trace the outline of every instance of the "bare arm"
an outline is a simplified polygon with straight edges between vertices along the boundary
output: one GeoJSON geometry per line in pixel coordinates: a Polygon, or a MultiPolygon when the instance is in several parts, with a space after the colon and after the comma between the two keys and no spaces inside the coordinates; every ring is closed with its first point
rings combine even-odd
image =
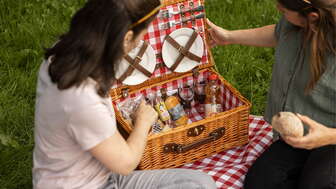
{"type": "Polygon", "coordinates": [[[90,150],[91,154],[101,162],[112,171],[123,175],[127,175],[131,173],[137,166],[141,159],[146,145],[147,137],[149,130],[151,126],[157,119],[157,114],[154,109],[150,106],[142,102],[137,112],[137,118],[133,132],[130,135],[126,142],[118,131],[112,136],[107,139],[90,150]]]}
{"type": "Polygon", "coordinates": [[[332,129],[331,127],[330,129],[331,135],[330,133],[331,137],[330,135],[331,140],[331,144],[334,145],[336,145],[336,129],[334,128],[332,129]]]}
{"type": "Polygon", "coordinates": [[[231,41],[232,44],[238,44],[251,46],[264,47],[275,47],[276,45],[276,39],[274,34],[275,26],[276,25],[269,25],[263,27],[252,29],[231,31],[229,34],[231,41]]]}
{"type": "Polygon", "coordinates": [[[212,45],[221,45],[236,44],[252,46],[263,47],[275,47],[277,42],[274,32],[275,32],[275,24],[252,29],[240,30],[234,30],[232,31],[226,30],[212,23],[211,21],[207,20],[207,22],[210,27],[209,31],[212,39],[212,45]]]}

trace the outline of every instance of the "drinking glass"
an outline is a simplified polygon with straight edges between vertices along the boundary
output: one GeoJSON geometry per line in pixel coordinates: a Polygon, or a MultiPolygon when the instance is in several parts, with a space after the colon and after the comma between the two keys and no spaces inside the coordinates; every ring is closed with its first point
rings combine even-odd
{"type": "Polygon", "coordinates": [[[194,86],[195,100],[198,104],[197,106],[197,110],[199,113],[203,113],[204,111],[204,104],[206,96],[205,92],[205,88],[206,86],[205,82],[199,82],[201,83],[196,83],[194,86]]]}
{"type": "Polygon", "coordinates": [[[192,106],[191,104],[194,98],[194,92],[192,87],[188,86],[187,87],[179,88],[178,90],[178,94],[181,100],[181,105],[182,103],[183,107],[185,110],[188,116],[191,114],[191,110],[192,106]]]}

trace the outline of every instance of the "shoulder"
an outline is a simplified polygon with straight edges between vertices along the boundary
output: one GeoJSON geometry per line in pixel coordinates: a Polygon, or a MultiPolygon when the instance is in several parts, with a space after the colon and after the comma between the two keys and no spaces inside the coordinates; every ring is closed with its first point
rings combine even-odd
{"type": "Polygon", "coordinates": [[[283,16],[282,16],[276,25],[275,30],[275,34],[278,40],[281,36],[282,36],[286,34],[291,31],[298,29],[298,27],[292,24],[283,16]]]}
{"type": "Polygon", "coordinates": [[[106,98],[99,96],[96,89],[97,84],[93,79],[89,78],[87,80],[83,82],[80,86],[76,87],[72,87],[66,90],[62,91],[62,101],[66,106],[69,113],[84,110],[82,109],[92,108],[98,105],[107,106],[111,105],[109,101],[112,99],[106,97],[106,98]]]}
{"type": "Polygon", "coordinates": [[[112,107],[111,98],[105,98],[98,95],[97,90],[97,82],[89,77],[78,86],[74,86],[68,89],[60,90],[56,84],[52,83],[50,77],[48,73],[48,68],[51,61],[44,61],[40,68],[38,79],[37,96],[37,100],[41,102],[41,106],[49,107],[60,108],[68,115],[85,110],[93,110],[98,107],[102,110],[106,110],[111,111],[112,107]]]}

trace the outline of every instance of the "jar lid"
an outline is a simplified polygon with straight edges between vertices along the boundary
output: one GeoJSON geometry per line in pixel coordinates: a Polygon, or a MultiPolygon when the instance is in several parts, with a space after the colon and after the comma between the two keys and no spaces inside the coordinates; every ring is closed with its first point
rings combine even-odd
{"type": "Polygon", "coordinates": [[[217,74],[213,73],[209,76],[209,80],[217,80],[218,78],[217,74]]]}

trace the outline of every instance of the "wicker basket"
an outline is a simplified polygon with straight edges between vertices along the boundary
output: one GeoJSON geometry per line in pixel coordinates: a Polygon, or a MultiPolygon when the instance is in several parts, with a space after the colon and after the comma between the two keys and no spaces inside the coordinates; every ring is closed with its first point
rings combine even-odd
{"type": "MultiPolygon", "coordinates": [[[[209,156],[227,149],[243,145],[248,142],[248,117],[251,104],[235,89],[221,76],[219,75],[221,87],[225,102],[225,93],[228,99],[234,97],[235,104],[226,105],[225,111],[203,119],[195,121],[190,124],[184,125],[163,133],[152,135],[148,137],[147,145],[142,159],[139,165],[139,169],[157,169],[177,167],[209,156]]],[[[111,96],[115,109],[117,119],[126,133],[130,133],[132,130],[131,126],[124,120],[116,105],[118,101],[122,100],[126,90],[128,96],[135,96],[138,94],[145,94],[149,90],[157,90],[177,81],[184,81],[189,78],[193,78],[194,72],[191,71],[186,73],[172,73],[158,77],[152,78],[141,84],[134,86],[120,86],[111,90],[111,96]]],[[[208,64],[199,65],[197,74],[205,75],[217,71],[213,68],[214,64],[214,60],[210,51],[207,47],[207,52],[208,64]]],[[[163,2],[165,6],[183,2],[186,0],[164,0],[163,2]]],[[[204,39],[208,45],[207,34],[205,29],[204,39]]],[[[204,6],[204,0],[198,1],[204,6]]]]}

